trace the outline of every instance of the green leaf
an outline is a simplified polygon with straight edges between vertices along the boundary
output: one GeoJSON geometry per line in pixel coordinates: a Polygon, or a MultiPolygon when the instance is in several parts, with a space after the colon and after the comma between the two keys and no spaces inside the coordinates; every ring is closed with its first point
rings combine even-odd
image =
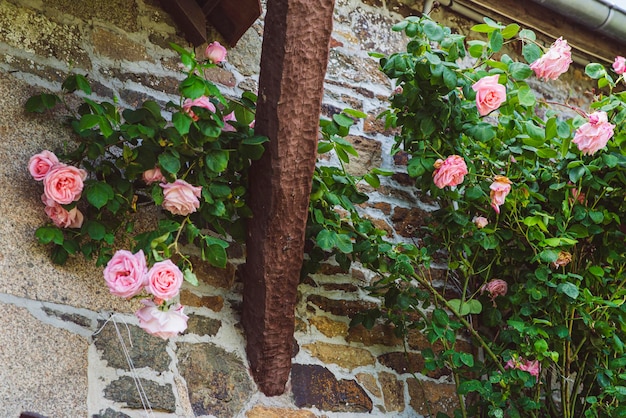
{"type": "Polygon", "coordinates": [[[472,31],[480,33],[490,33],[494,31],[496,29],[491,26],[487,24],[476,24],[478,25],[474,25],[471,29],[472,31]]]}
{"type": "Polygon", "coordinates": [[[198,98],[204,95],[206,90],[206,86],[204,80],[196,75],[191,75],[184,79],[179,86],[179,90],[184,97],[194,99],[198,98]]]}
{"type": "Polygon", "coordinates": [[[55,226],[47,226],[45,227],[40,227],[36,230],[35,235],[41,244],[46,244],[53,243],[58,245],[62,245],[64,241],[63,233],[61,229],[55,226]]]}
{"type": "Polygon", "coordinates": [[[215,173],[220,173],[226,170],[228,166],[229,159],[230,153],[224,150],[216,150],[206,155],[205,161],[208,168],[215,173]]]}
{"type": "Polygon", "coordinates": [[[198,286],[198,281],[197,277],[195,273],[189,269],[185,269],[183,272],[183,276],[185,281],[189,282],[190,284],[194,286],[198,286]]]}
{"type": "Polygon", "coordinates": [[[81,117],[78,126],[80,130],[87,130],[91,129],[99,124],[102,118],[98,115],[92,114],[86,114],[81,117]]]}
{"type": "Polygon", "coordinates": [[[106,229],[104,225],[97,221],[93,220],[87,220],[83,225],[82,230],[87,232],[92,239],[98,241],[104,238],[106,233],[106,229]]]}
{"type": "Polygon", "coordinates": [[[473,314],[480,314],[482,311],[482,305],[480,301],[473,299],[466,301],[462,303],[460,299],[453,299],[448,302],[451,308],[459,314],[463,316],[473,314]]]}
{"type": "Polygon", "coordinates": [[[329,251],[337,245],[337,235],[336,233],[326,229],[322,229],[317,235],[315,240],[318,246],[325,251],[329,251]]]}
{"type": "Polygon", "coordinates": [[[590,78],[594,79],[598,79],[602,77],[606,74],[606,71],[603,65],[598,63],[590,63],[586,65],[585,70],[585,74],[589,76],[590,78]]]}
{"type": "Polygon", "coordinates": [[[176,174],[181,168],[181,164],[179,158],[170,152],[164,152],[158,156],[159,166],[167,172],[172,174],[176,174]]]}
{"type": "Polygon", "coordinates": [[[60,98],[56,95],[43,93],[43,94],[33,96],[28,99],[25,104],[25,107],[28,112],[42,113],[48,109],[53,108],[57,103],[61,102],[60,98]]]}
{"type": "Polygon", "coordinates": [[[557,287],[557,292],[564,294],[573,299],[577,299],[579,292],[578,286],[572,283],[566,282],[564,283],[560,283],[557,287]]]}
{"type": "Polygon", "coordinates": [[[533,43],[526,43],[522,48],[522,54],[528,63],[532,63],[540,58],[543,54],[543,53],[539,46],[533,43]]]}
{"type": "Polygon", "coordinates": [[[368,117],[369,116],[365,113],[354,109],[347,108],[342,110],[342,112],[350,116],[357,118],[364,119],[368,117]]]}
{"type": "Polygon", "coordinates": [[[368,184],[374,188],[378,188],[380,185],[380,181],[379,177],[375,174],[371,173],[367,173],[363,178],[368,184]]]}
{"type": "Polygon", "coordinates": [[[203,251],[204,259],[214,266],[222,268],[226,268],[228,258],[226,251],[222,246],[215,244],[213,245],[208,245],[205,251],[203,251]]]}
{"type": "Polygon", "coordinates": [[[521,27],[517,24],[513,23],[508,25],[502,30],[502,35],[504,39],[508,39],[512,38],[517,35],[521,27]]]}
{"type": "Polygon", "coordinates": [[[337,234],[336,237],[336,245],[338,249],[342,252],[346,254],[348,254],[352,253],[353,249],[353,244],[349,235],[343,234],[337,234]]]}
{"type": "Polygon", "coordinates": [[[423,30],[425,35],[432,41],[439,42],[444,39],[445,34],[443,28],[435,22],[428,20],[423,25],[423,30]]]}
{"type": "Polygon", "coordinates": [[[257,135],[255,135],[251,137],[248,137],[242,140],[242,143],[248,145],[257,145],[262,144],[269,141],[269,140],[270,139],[265,136],[257,135]]]}
{"type": "Polygon", "coordinates": [[[468,380],[470,381],[465,381],[461,383],[458,387],[457,392],[461,395],[465,395],[471,392],[480,392],[482,389],[482,384],[480,381],[476,380],[468,380]]]}
{"type": "Polygon", "coordinates": [[[517,96],[519,101],[521,105],[530,107],[535,105],[536,101],[535,95],[528,85],[524,85],[519,88],[517,96]]]}
{"type": "Polygon", "coordinates": [[[559,252],[551,249],[546,249],[539,253],[539,257],[541,261],[548,263],[552,263],[558,259],[559,252]]]}
{"type": "Polygon", "coordinates": [[[178,112],[173,114],[172,118],[172,122],[177,131],[182,135],[185,135],[189,133],[190,127],[192,123],[192,118],[187,114],[183,112],[178,112]]]}
{"type": "Polygon", "coordinates": [[[508,68],[511,77],[517,80],[523,80],[529,77],[533,72],[528,64],[520,62],[512,62],[508,68]]]}
{"type": "Polygon", "coordinates": [[[104,182],[90,182],[87,186],[85,191],[88,202],[98,209],[100,209],[113,199],[115,195],[113,188],[108,184],[104,182]]]}
{"type": "Polygon", "coordinates": [[[333,119],[338,125],[349,128],[353,125],[354,121],[349,117],[342,114],[335,114],[334,116],[333,114],[333,119]]]}
{"type": "Polygon", "coordinates": [[[502,34],[500,30],[495,30],[497,31],[492,32],[489,38],[489,43],[490,47],[493,52],[499,52],[501,49],[503,45],[503,38],[502,34]]]}

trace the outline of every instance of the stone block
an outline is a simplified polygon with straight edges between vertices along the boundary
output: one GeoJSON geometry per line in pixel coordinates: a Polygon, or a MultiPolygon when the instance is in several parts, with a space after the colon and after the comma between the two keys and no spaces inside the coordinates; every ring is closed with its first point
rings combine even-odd
{"type": "Polygon", "coordinates": [[[99,0],[83,0],[79,1],[69,0],[46,0],[44,3],[46,8],[53,9],[64,14],[68,14],[84,21],[97,20],[111,24],[128,32],[134,32],[138,30],[138,6],[136,0],[109,0],[104,3],[99,0]]]}
{"type": "Polygon", "coordinates": [[[262,406],[256,406],[246,412],[246,418],[315,418],[316,416],[313,412],[305,410],[299,410],[293,409],[272,407],[262,406]]]}
{"type": "Polygon", "coordinates": [[[96,54],[102,56],[118,61],[127,61],[134,62],[151,60],[144,46],[131,40],[120,33],[111,31],[107,29],[98,27],[93,30],[91,37],[91,42],[96,54]]]}
{"type": "Polygon", "coordinates": [[[177,343],[178,368],[187,383],[189,397],[194,414],[199,415],[214,415],[218,417],[236,417],[244,407],[254,392],[254,387],[247,370],[247,367],[241,359],[234,354],[212,344],[205,343],[197,344],[177,343]]]}
{"type": "Polygon", "coordinates": [[[149,334],[137,326],[118,323],[109,322],[103,327],[104,322],[100,321],[98,328],[102,330],[93,337],[95,346],[99,351],[102,359],[106,361],[109,367],[131,371],[123,351],[115,327],[118,327],[120,334],[132,360],[134,367],[138,369],[145,367],[149,368],[158,372],[163,372],[169,369],[171,359],[166,350],[167,341],[149,334]]]}
{"type": "Polygon", "coordinates": [[[410,208],[396,207],[392,216],[391,219],[394,224],[394,228],[398,234],[404,237],[414,237],[420,235],[420,227],[426,224],[428,212],[418,208],[410,208]]]}
{"type": "MultiPolygon", "coordinates": [[[[129,408],[134,409],[143,409],[144,407],[134,379],[129,376],[123,376],[118,379],[113,381],[105,388],[104,393],[105,398],[124,404],[129,408]]],[[[148,380],[143,378],[139,378],[139,383],[143,389],[153,411],[175,412],[176,408],[176,401],[171,384],[162,385],[154,381],[148,380]]]]}
{"type": "Polygon", "coordinates": [[[353,156],[350,156],[350,161],[346,166],[346,172],[355,176],[362,176],[371,170],[371,169],[380,167],[382,160],[382,143],[378,141],[359,136],[349,135],[346,138],[353,146],[359,155],[357,157],[353,156]]]}
{"type": "Polygon", "coordinates": [[[373,403],[361,386],[354,380],[337,379],[328,369],[318,365],[311,365],[293,364],[291,375],[292,389],[295,405],[300,408],[305,407],[309,408],[316,407],[323,411],[364,413],[372,411],[373,403]]]}
{"type": "Polygon", "coordinates": [[[317,342],[303,345],[302,348],[310,352],[312,356],[316,357],[325,363],[332,363],[349,370],[362,366],[373,365],[375,362],[375,358],[368,350],[360,348],[344,345],[321,342],[317,342]]]}
{"type": "Polygon", "coordinates": [[[357,373],[355,376],[358,382],[367,390],[373,395],[379,398],[383,395],[376,379],[372,374],[368,373],[357,373]]]}
{"type": "Polygon", "coordinates": [[[377,305],[372,302],[357,300],[344,300],[332,299],[318,295],[310,295],[307,300],[322,310],[331,313],[335,315],[352,317],[358,313],[366,310],[375,308],[377,305]]]}
{"type": "Polygon", "coordinates": [[[402,339],[395,335],[393,326],[381,324],[377,324],[369,330],[360,324],[350,329],[346,340],[349,342],[358,342],[368,346],[376,345],[397,346],[402,344],[402,339]]]}
{"type": "Polygon", "coordinates": [[[386,372],[379,372],[378,378],[382,389],[385,408],[387,412],[401,412],[405,410],[404,387],[404,383],[397,378],[394,374],[386,372]]]}
{"type": "Polygon", "coordinates": [[[324,316],[316,316],[309,318],[309,323],[317,328],[317,330],[326,336],[330,338],[337,336],[346,336],[348,332],[348,325],[343,322],[333,320],[324,316]]]}
{"type": "Polygon", "coordinates": [[[451,384],[438,383],[431,381],[421,381],[419,382],[415,379],[407,379],[408,391],[410,398],[410,406],[418,413],[424,415],[433,414],[430,416],[435,416],[440,412],[447,414],[449,416],[453,416],[453,411],[460,406],[459,404],[455,385],[451,384]]]}
{"type": "Polygon", "coordinates": [[[180,293],[180,303],[185,306],[204,307],[208,308],[216,312],[220,312],[223,308],[224,304],[224,300],[222,296],[199,296],[184,288],[180,293]]]}
{"type": "Polygon", "coordinates": [[[219,330],[222,324],[221,321],[216,319],[198,315],[190,314],[188,321],[188,327],[184,334],[195,334],[201,336],[215,336],[219,330]]]}

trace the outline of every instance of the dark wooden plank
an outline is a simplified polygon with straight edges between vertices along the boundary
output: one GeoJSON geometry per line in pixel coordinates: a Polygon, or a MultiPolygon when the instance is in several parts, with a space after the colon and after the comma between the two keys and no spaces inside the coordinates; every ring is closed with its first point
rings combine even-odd
{"type": "Polygon", "coordinates": [[[188,40],[195,45],[199,45],[207,41],[206,28],[206,21],[205,16],[199,4],[194,0],[161,0],[161,4],[164,10],[170,14],[179,27],[185,34],[188,40]]]}

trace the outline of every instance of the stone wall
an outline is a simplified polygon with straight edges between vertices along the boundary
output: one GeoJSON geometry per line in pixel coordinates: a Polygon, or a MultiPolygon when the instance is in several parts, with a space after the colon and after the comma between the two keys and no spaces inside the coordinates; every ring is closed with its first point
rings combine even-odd
{"type": "MultiPolygon", "coordinates": [[[[157,0],[70,1],[66,0],[5,0],[0,3],[0,151],[1,212],[0,237],[0,316],[6,325],[0,328],[0,416],[15,416],[27,409],[52,417],[140,417],[149,406],[155,416],[200,416],[266,418],[389,416],[410,417],[453,411],[457,401],[449,375],[424,373],[420,351],[429,345],[420,333],[412,333],[407,340],[408,353],[390,328],[378,324],[372,331],[348,327],[351,315],[376,303],[359,288],[373,279],[370,273],[354,267],[348,274],[329,264],[319,273],[306,278],[299,288],[294,365],[286,394],[269,399],[258,392],[247,370],[240,320],[241,285],[235,270],[245,260],[242,248],[231,248],[231,262],[225,271],[206,267],[199,271],[200,287],[185,287],[180,297],[190,317],[187,333],[167,342],[141,332],[132,313],[138,306],[109,296],[101,279],[101,270],[79,258],[62,267],[52,266],[44,248],[36,244],[33,233],[46,220],[38,198],[41,192],[25,170],[29,156],[43,149],[57,149],[71,137],[59,114],[33,117],[22,110],[27,97],[46,88],[57,92],[64,75],[71,70],[87,75],[100,99],[116,97],[121,106],[136,106],[149,97],[163,103],[174,97],[178,83],[177,60],[167,43],[187,44],[157,0]],[[143,402],[138,389],[142,387],[146,395],[143,402]]],[[[377,190],[365,189],[372,197],[362,210],[395,239],[413,240],[425,212],[433,206],[413,189],[400,160],[394,161],[389,154],[392,136],[375,116],[382,111],[393,86],[378,70],[377,61],[367,56],[369,51],[388,53],[404,48],[405,39],[389,30],[403,15],[419,12],[422,2],[396,3],[362,0],[337,0],[322,115],[328,117],[348,106],[370,115],[355,128],[350,138],[361,155],[349,167],[356,174],[376,165],[398,172],[377,190]]],[[[261,18],[228,53],[228,63],[208,75],[230,95],[257,88],[263,24],[261,18]]],[[[546,95],[581,98],[580,69],[546,95]]],[[[465,32],[471,24],[457,16],[437,12],[436,18],[465,32]]]]}

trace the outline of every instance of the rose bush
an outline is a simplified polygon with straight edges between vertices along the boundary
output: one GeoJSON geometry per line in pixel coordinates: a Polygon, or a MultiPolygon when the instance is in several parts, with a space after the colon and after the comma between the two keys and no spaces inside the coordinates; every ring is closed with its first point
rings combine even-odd
{"type": "Polygon", "coordinates": [[[472,28],[487,38],[469,40],[426,17],[410,17],[393,28],[408,35],[407,50],[389,55],[371,54],[380,59],[381,69],[395,84],[389,109],[382,114],[388,128],[398,128],[393,152],[408,156],[407,170],[419,191],[437,204],[411,242],[391,242],[370,221],[361,217],[357,205],[367,199],[355,185],[362,180],[377,188],[379,172],[353,178],[342,169],[350,154],[340,137],[351,124],[340,114],[323,124],[319,152],[335,151],[342,165],[319,168],[314,178],[308,230],[312,251],[303,273],[311,272],[320,261],[332,257],[345,270],[355,261],[377,273],[377,282],[370,287],[371,296],[382,299],[379,307],[355,316],[352,323],[371,327],[381,319],[393,325],[398,336],[407,336],[409,330],[419,331],[434,348],[423,347],[424,373],[437,370],[449,374],[457,388],[458,408],[454,417],[626,417],[626,357],[624,343],[626,339],[626,229],[623,225],[626,195],[626,96],[620,59],[611,70],[598,63],[588,63],[584,72],[598,84],[587,109],[539,100],[527,82],[532,77],[546,84],[562,75],[571,65],[571,53],[566,41],[558,38],[550,48],[543,48],[533,33],[514,24],[504,26],[488,19],[472,28]],[[467,172],[454,178],[441,171],[448,156],[462,156],[467,172]],[[441,281],[430,270],[435,264],[448,266],[441,281]],[[467,339],[475,349],[465,352],[457,341],[467,339]],[[515,60],[508,51],[521,51],[521,57],[515,60]]]}
{"type": "MultiPolygon", "coordinates": [[[[198,61],[194,54],[174,45],[181,58],[184,77],[179,86],[180,96],[177,102],[171,101],[162,109],[155,101],[146,101],[138,109],[121,109],[109,102],[99,102],[86,98],[77,110],[66,108],[72,115],[71,126],[75,132],[76,145],[64,154],[42,151],[29,159],[28,170],[34,179],[42,182],[44,210],[52,222],[37,229],[36,235],[40,242],[51,245],[53,262],[62,264],[72,255],[95,257],[97,265],[104,266],[104,280],[112,294],[123,298],[152,297],[137,313],[141,327],[150,333],[166,338],[183,332],[187,318],[176,301],[183,281],[197,284],[190,255],[183,248],[198,248],[202,260],[219,267],[226,267],[228,240],[242,240],[245,236],[244,221],[251,213],[245,202],[247,190],[247,170],[252,160],[260,158],[266,138],[254,134],[253,127],[256,96],[248,91],[236,100],[227,100],[213,83],[199,76],[226,59],[226,49],[216,42],[207,47],[206,60],[198,61]],[[134,220],[142,214],[142,208],[151,205],[164,209],[152,226],[142,231],[135,230],[134,220]],[[132,251],[117,249],[118,243],[130,241],[135,245],[132,251]]],[[[31,97],[26,104],[27,111],[41,112],[65,102],[63,96],[45,93],[31,97]]],[[[87,96],[92,93],[87,79],[79,74],[72,74],[63,82],[64,95],[79,90],[87,96]]]]}

